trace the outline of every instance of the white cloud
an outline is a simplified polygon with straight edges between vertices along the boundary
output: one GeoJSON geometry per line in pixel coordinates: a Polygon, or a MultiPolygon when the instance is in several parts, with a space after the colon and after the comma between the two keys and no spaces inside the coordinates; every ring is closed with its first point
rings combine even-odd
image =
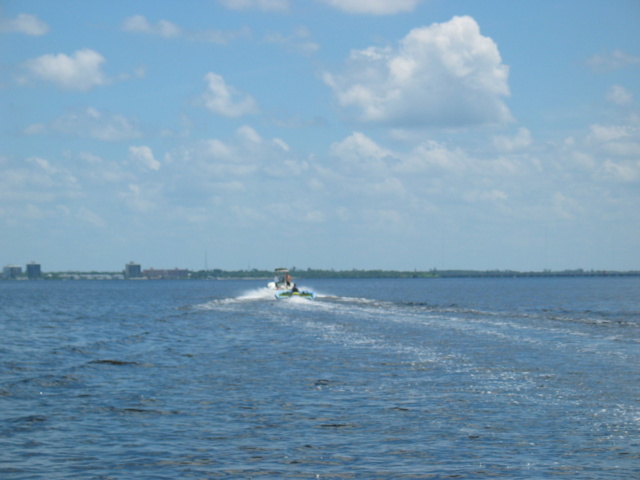
{"type": "Polygon", "coordinates": [[[481,35],[477,24],[472,17],[455,17],[449,22],[415,29],[402,39],[397,49],[373,47],[352,51],[343,74],[324,74],[325,81],[333,90],[340,106],[354,113],[357,120],[403,127],[455,127],[488,124],[503,124],[512,120],[511,114],[501,98],[509,95],[508,78],[508,67],[502,64],[496,44],[489,38],[481,35]]]}
{"type": "Polygon", "coordinates": [[[272,141],[273,145],[278,147],[280,149],[285,152],[289,152],[290,151],[290,147],[283,140],[278,138],[274,138],[272,141]]]}
{"type": "Polygon", "coordinates": [[[431,172],[450,173],[458,175],[462,175],[468,171],[471,161],[467,154],[462,150],[458,148],[451,150],[444,145],[434,140],[428,140],[415,147],[412,151],[403,158],[403,160],[397,168],[398,171],[414,174],[418,174],[422,172],[431,172]]]}
{"type": "Polygon", "coordinates": [[[132,170],[126,168],[125,162],[106,160],[92,152],[82,151],[75,155],[81,162],[77,163],[81,176],[92,182],[97,182],[101,187],[108,183],[124,183],[134,181],[136,177],[132,170]]]}
{"type": "Polygon", "coordinates": [[[50,203],[58,201],[66,201],[81,196],[80,187],[75,173],[64,167],[57,166],[47,159],[33,156],[22,160],[8,161],[3,166],[2,174],[0,178],[0,198],[6,207],[16,204],[21,209],[25,203],[50,203]]]}
{"type": "Polygon", "coordinates": [[[159,20],[157,24],[153,25],[141,14],[126,18],[123,22],[123,30],[132,32],[148,34],[161,36],[167,38],[179,36],[181,32],[180,28],[174,24],[166,20],[159,20]]]}
{"type": "Polygon", "coordinates": [[[102,71],[101,66],[105,61],[103,56],[91,49],[77,50],[71,57],[64,54],[49,54],[27,61],[26,67],[34,76],[43,80],[52,82],[63,89],[86,91],[96,86],[107,85],[110,81],[102,71]]]}
{"type": "Polygon", "coordinates": [[[202,95],[201,99],[204,106],[211,111],[220,115],[227,117],[239,117],[245,115],[258,113],[259,109],[257,103],[252,96],[243,93],[231,86],[227,85],[222,76],[213,73],[209,73],[204,77],[207,84],[207,91],[202,95]]]}
{"type": "Polygon", "coordinates": [[[591,67],[595,71],[602,72],[606,72],[632,66],[640,65],[640,57],[634,56],[623,52],[619,50],[615,50],[609,53],[605,52],[597,54],[587,60],[587,65],[591,67]]]}
{"type": "Polygon", "coordinates": [[[83,206],[79,210],[76,215],[76,218],[82,221],[90,224],[94,226],[99,228],[103,228],[107,226],[107,222],[100,216],[94,212],[83,206]]]}
{"type": "Polygon", "coordinates": [[[529,130],[523,127],[518,130],[515,136],[512,137],[503,135],[498,135],[493,137],[493,144],[500,152],[512,152],[524,149],[528,147],[532,144],[532,138],[529,130]]]}
{"type": "Polygon", "coordinates": [[[141,213],[148,213],[156,210],[160,204],[161,194],[161,190],[158,186],[150,185],[141,186],[136,184],[129,184],[127,191],[118,193],[118,197],[122,199],[132,210],[141,213]]]}
{"type": "Polygon", "coordinates": [[[622,139],[631,136],[639,130],[637,128],[624,125],[605,125],[595,124],[590,127],[590,132],[587,138],[592,142],[603,143],[622,139]]]}
{"type": "Polygon", "coordinates": [[[24,133],[28,135],[45,134],[59,134],[82,137],[86,137],[104,141],[121,141],[139,137],[141,134],[134,122],[119,114],[105,114],[93,108],[88,108],[83,110],[66,113],[49,124],[33,124],[27,127],[24,133]]]}
{"type": "Polygon", "coordinates": [[[261,137],[256,130],[249,126],[245,125],[238,128],[235,134],[242,140],[245,145],[249,143],[250,144],[261,144],[263,141],[261,137]]]}
{"type": "Polygon", "coordinates": [[[144,146],[129,146],[129,155],[132,160],[144,166],[145,168],[156,171],[160,169],[161,165],[160,163],[154,156],[151,148],[143,145],[144,146]]]}
{"type": "Polygon", "coordinates": [[[604,125],[596,124],[590,126],[589,132],[585,137],[582,145],[576,145],[575,148],[578,154],[576,158],[583,161],[578,164],[590,174],[596,182],[602,180],[627,183],[640,181],[640,127],[633,125],[604,125]]]}
{"type": "Polygon", "coordinates": [[[309,167],[305,161],[298,161],[290,155],[290,148],[285,142],[278,138],[265,139],[254,129],[246,124],[237,129],[233,138],[227,141],[216,139],[211,139],[200,141],[188,147],[184,147],[167,155],[167,165],[180,164],[185,173],[197,183],[214,181],[219,182],[223,180],[230,181],[235,177],[249,178],[258,171],[267,176],[272,177],[285,175],[290,178],[299,174],[309,167]]]}
{"type": "Polygon", "coordinates": [[[199,31],[194,31],[185,30],[174,23],[167,20],[159,20],[156,24],[152,24],[145,16],[139,15],[135,15],[125,19],[122,24],[122,29],[128,32],[159,36],[165,38],[184,38],[195,41],[207,42],[225,45],[238,38],[247,38],[251,36],[251,32],[250,28],[245,26],[235,30],[223,30],[211,29],[199,31]]]}
{"type": "Polygon", "coordinates": [[[79,152],[78,154],[78,158],[87,163],[96,165],[99,164],[103,163],[103,159],[97,155],[94,154],[90,152],[79,152]]]}
{"type": "Polygon", "coordinates": [[[640,180],[640,161],[632,162],[615,162],[611,160],[604,161],[602,168],[602,172],[604,173],[605,177],[611,180],[623,182],[635,182],[640,180]]]}
{"type": "Polygon", "coordinates": [[[48,25],[39,19],[34,15],[21,13],[14,19],[0,19],[0,32],[14,33],[22,33],[34,36],[40,36],[48,33],[49,29],[48,25]]]}
{"type": "Polygon", "coordinates": [[[57,169],[53,168],[47,160],[40,157],[30,157],[26,159],[26,162],[37,166],[48,174],[53,174],[57,173],[57,169]]]}
{"type": "Polygon", "coordinates": [[[381,15],[394,14],[404,12],[412,12],[421,0],[319,0],[324,3],[348,13],[357,14],[366,14],[381,15]]]}
{"type": "MultiPolygon", "coordinates": [[[[600,141],[594,146],[609,157],[625,158],[629,158],[638,162],[640,158],[640,130],[636,127],[609,127],[614,131],[623,131],[624,135],[604,139],[600,138],[600,141]]],[[[593,140],[595,138],[592,134],[588,139],[593,140]]],[[[602,131],[598,134],[602,135],[602,131]]]]}
{"type": "Polygon", "coordinates": [[[205,156],[220,160],[232,160],[234,156],[234,150],[228,145],[218,139],[205,140],[200,150],[205,156]]]}
{"type": "Polygon", "coordinates": [[[256,9],[264,11],[289,11],[289,0],[218,0],[219,3],[233,10],[243,10],[256,9]]]}
{"type": "Polygon", "coordinates": [[[349,166],[357,169],[361,175],[368,175],[372,173],[383,174],[386,170],[387,166],[385,162],[392,154],[389,150],[383,148],[367,136],[359,132],[355,132],[340,142],[333,143],[330,148],[330,153],[341,160],[341,166],[349,166]]]}
{"type": "Polygon", "coordinates": [[[242,126],[236,130],[234,138],[228,141],[217,139],[204,140],[169,155],[171,163],[181,163],[193,182],[211,185],[215,184],[215,190],[219,188],[220,182],[229,182],[236,177],[249,178],[262,167],[275,168],[282,151],[280,146],[264,140],[254,129],[248,126],[242,126]]]}
{"type": "Polygon", "coordinates": [[[265,36],[265,40],[270,43],[282,45],[291,50],[304,55],[311,55],[318,51],[320,47],[317,43],[310,40],[310,32],[304,27],[299,27],[291,35],[286,36],[276,32],[270,33],[265,36]]]}
{"type": "Polygon", "coordinates": [[[618,85],[614,85],[609,88],[606,96],[609,101],[619,106],[624,106],[629,105],[633,103],[633,95],[626,89],[622,86],[618,85]]]}

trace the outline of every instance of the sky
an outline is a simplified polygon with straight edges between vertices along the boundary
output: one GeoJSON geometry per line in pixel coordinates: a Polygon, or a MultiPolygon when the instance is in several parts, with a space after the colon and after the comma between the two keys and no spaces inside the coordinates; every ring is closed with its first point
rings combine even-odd
{"type": "Polygon", "coordinates": [[[97,1],[1,0],[0,5],[0,264],[23,266],[34,260],[46,271],[120,271],[131,260],[146,268],[271,269],[276,267],[333,269],[612,270],[640,270],[640,2],[633,0],[540,0],[527,2],[459,0],[127,0],[97,1]]]}

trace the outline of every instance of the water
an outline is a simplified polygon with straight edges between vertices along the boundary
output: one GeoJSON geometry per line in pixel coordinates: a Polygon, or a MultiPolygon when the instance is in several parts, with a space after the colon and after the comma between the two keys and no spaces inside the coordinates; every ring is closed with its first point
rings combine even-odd
{"type": "Polygon", "coordinates": [[[138,281],[0,282],[0,476],[4,479],[372,479],[517,478],[625,479],[640,478],[640,278],[504,279],[308,280],[299,283],[319,294],[315,301],[300,299],[277,301],[258,281],[138,281]]]}

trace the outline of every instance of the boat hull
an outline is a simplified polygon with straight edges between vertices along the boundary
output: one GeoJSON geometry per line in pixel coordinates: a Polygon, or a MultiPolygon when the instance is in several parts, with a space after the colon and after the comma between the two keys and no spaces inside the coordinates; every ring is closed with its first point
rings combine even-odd
{"type": "Polygon", "coordinates": [[[284,299],[295,298],[297,297],[302,298],[315,299],[315,293],[310,291],[299,291],[285,290],[279,292],[274,295],[276,299],[280,300],[284,299]]]}

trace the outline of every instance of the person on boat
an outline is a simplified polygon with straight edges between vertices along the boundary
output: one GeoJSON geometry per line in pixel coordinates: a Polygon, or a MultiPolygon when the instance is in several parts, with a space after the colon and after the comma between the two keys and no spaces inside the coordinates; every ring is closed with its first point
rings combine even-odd
{"type": "Polygon", "coordinates": [[[287,272],[285,275],[285,287],[289,288],[290,287],[292,283],[292,279],[290,275],[287,272]]]}

